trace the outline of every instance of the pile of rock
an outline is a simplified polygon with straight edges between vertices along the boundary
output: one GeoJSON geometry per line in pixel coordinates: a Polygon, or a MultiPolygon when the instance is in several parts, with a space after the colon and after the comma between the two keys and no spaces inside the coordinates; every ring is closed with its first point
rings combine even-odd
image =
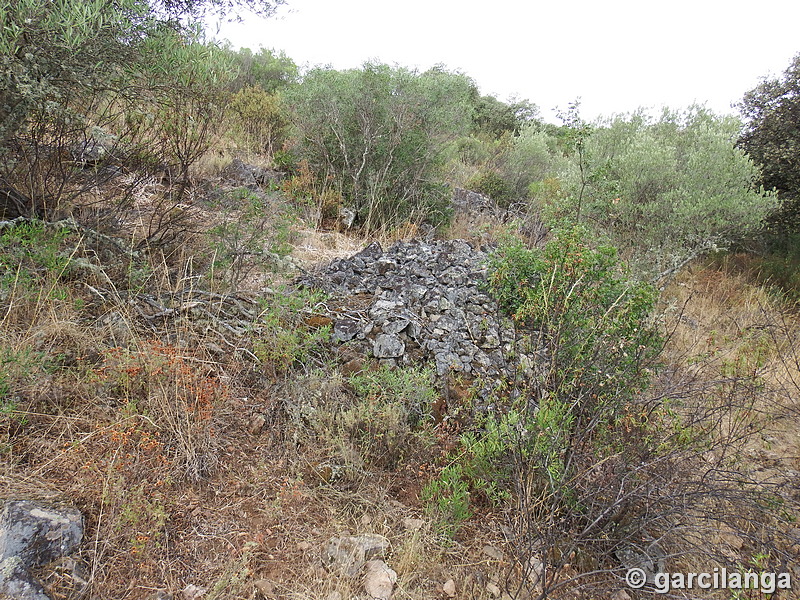
{"type": "Polygon", "coordinates": [[[511,360],[515,330],[512,322],[499,314],[497,303],[485,292],[487,251],[460,240],[422,241],[400,241],[385,251],[376,241],[351,258],[335,260],[317,273],[300,279],[302,284],[323,289],[330,294],[334,336],[337,341],[350,345],[390,366],[405,365],[418,361],[433,360],[438,375],[461,373],[473,377],[511,377],[517,371],[530,372],[534,357],[523,355],[511,360]]]}

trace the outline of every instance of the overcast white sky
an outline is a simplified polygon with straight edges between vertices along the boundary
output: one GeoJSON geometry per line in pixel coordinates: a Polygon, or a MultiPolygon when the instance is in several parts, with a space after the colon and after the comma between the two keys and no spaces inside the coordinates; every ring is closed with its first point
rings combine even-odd
{"type": "Polygon", "coordinates": [[[765,75],[780,75],[800,49],[800,0],[572,0],[494,1],[453,0],[289,0],[276,16],[266,20],[244,16],[244,23],[222,23],[217,37],[229,39],[235,47],[270,48],[283,51],[301,66],[331,65],[339,69],[358,67],[369,59],[423,70],[440,63],[471,76],[483,92],[505,100],[514,95],[537,103],[545,120],[555,121],[553,110],[581,97],[582,115],[587,119],[630,111],[642,106],[684,108],[697,101],[720,113],[736,112],[730,106],[765,75]]]}

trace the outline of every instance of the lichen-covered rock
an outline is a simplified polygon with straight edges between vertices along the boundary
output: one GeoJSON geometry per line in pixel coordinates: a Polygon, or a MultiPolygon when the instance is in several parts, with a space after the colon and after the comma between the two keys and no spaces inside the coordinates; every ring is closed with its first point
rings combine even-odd
{"type": "Polygon", "coordinates": [[[399,358],[405,353],[405,345],[402,339],[396,335],[390,334],[380,334],[376,336],[373,348],[373,355],[377,358],[399,358]]]}
{"type": "Polygon", "coordinates": [[[40,566],[73,552],[79,545],[83,536],[82,514],[76,509],[68,507],[59,508],[49,507],[33,501],[20,500],[6,502],[0,515],[0,559],[18,556],[26,567],[40,566]]]}
{"type": "Polygon", "coordinates": [[[22,600],[49,600],[42,587],[29,573],[29,569],[44,565],[69,554],[77,549],[83,538],[83,522],[81,513],[73,507],[53,507],[27,500],[10,500],[5,502],[0,518],[0,596],[22,600]]]}
{"type": "Polygon", "coordinates": [[[47,595],[42,587],[30,574],[20,558],[15,556],[0,561],[0,598],[4,598],[16,600],[51,600],[47,595]]]}

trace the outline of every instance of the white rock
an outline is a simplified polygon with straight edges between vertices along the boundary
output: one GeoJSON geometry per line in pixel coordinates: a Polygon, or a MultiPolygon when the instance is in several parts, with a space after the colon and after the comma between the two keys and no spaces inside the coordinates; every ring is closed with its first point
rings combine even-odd
{"type": "Polygon", "coordinates": [[[453,579],[449,579],[445,583],[442,588],[445,595],[451,598],[455,597],[456,593],[456,587],[455,583],[453,579]]]}
{"type": "Polygon", "coordinates": [[[200,598],[205,595],[207,590],[192,584],[188,584],[182,591],[183,598],[186,600],[196,600],[200,598]]]}
{"type": "Polygon", "coordinates": [[[364,534],[357,536],[344,536],[337,538],[331,538],[326,545],[323,554],[324,561],[327,566],[341,569],[346,571],[348,575],[353,576],[359,571],[366,561],[377,557],[383,554],[390,544],[388,539],[378,534],[364,534]]]}
{"type": "Polygon", "coordinates": [[[388,600],[391,598],[393,587],[397,580],[397,574],[381,560],[372,560],[365,563],[364,587],[368,597],[374,600],[388,600]]]}

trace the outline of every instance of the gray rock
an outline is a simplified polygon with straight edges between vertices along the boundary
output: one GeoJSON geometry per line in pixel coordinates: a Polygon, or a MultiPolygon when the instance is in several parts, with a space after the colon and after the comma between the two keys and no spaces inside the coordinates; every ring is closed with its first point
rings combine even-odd
{"type": "Polygon", "coordinates": [[[357,212],[351,208],[345,207],[339,207],[339,218],[342,225],[344,229],[350,229],[354,223],[357,216],[357,212]]]}
{"type": "Polygon", "coordinates": [[[346,536],[330,538],[323,551],[323,563],[330,569],[338,569],[353,577],[360,571],[367,561],[383,556],[390,545],[389,540],[383,536],[376,534],[364,534],[356,536],[346,536]]]}
{"type": "Polygon", "coordinates": [[[352,319],[342,319],[334,322],[333,335],[333,340],[341,342],[345,342],[349,341],[358,335],[361,331],[363,326],[360,322],[352,319]]]}
{"type": "Polygon", "coordinates": [[[72,158],[80,165],[86,167],[91,166],[95,166],[107,159],[119,142],[118,138],[98,127],[92,127],[87,136],[86,139],[73,145],[71,149],[72,158]]]}
{"type": "Polygon", "coordinates": [[[382,331],[387,334],[395,335],[400,333],[404,331],[409,325],[410,321],[403,319],[395,321],[389,322],[382,326],[382,331]]]}
{"type": "Polygon", "coordinates": [[[29,573],[29,569],[45,565],[76,550],[83,538],[83,526],[82,515],[77,509],[69,507],[53,507],[27,500],[10,500],[5,502],[0,519],[0,596],[21,600],[49,600],[42,587],[29,573]]]}
{"type": "Polygon", "coordinates": [[[0,516],[0,560],[15,556],[20,558],[26,567],[41,566],[70,553],[78,547],[83,537],[82,514],[76,508],[53,508],[31,501],[6,501],[0,516]]]}
{"type": "Polygon", "coordinates": [[[617,550],[615,554],[623,568],[630,570],[636,568],[643,570],[648,584],[653,584],[658,573],[664,573],[666,553],[656,541],[647,544],[637,545],[629,544],[617,550]]]}
{"type": "Polygon", "coordinates": [[[379,334],[376,338],[373,347],[373,355],[377,358],[397,358],[402,356],[405,351],[405,343],[398,336],[390,334],[379,334]]]}
{"type": "Polygon", "coordinates": [[[42,587],[30,574],[20,558],[15,556],[0,561],[0,598],[6,598],[16,600],[51,600],[47,595],[42,587]]]}
{"type": "Polygon", "coordinates": [[[377,259],[382,256],[383,250],[379,242],[375,241],[370,244],[361,251],[354,256],[362,259],[373,261],[377,259]]]}
{"type": "MultiPolygon", "coordinates": [[[[374,357],[388,364],[409,364],[420,360],[433,362],[439,375],[443,376],[452,371],[466,372],[475,377],[512,376],[519,371],[519,363],[512,358],[513,322],[500,316],[496,302],[482,289],[487,275],[485,249],[473,249],[468,243],[459,240],[429,241],[400,241],[384,251],[379,244],[373,243],[351,258],[335,260],[319,272],[300,280],[300,284],[324,289],[334,297],[333,306],[341,299],[341,309],[333,308],[334,340],[360,350],[357,340],[364,340],[374,357]],[[369,295],[373,300],[364,307],[361,297],[357,303],[348,302],[349,297],[369,295]]],[[[541,372],[540,368],[526,360],[522,370],[527,374],[541,372]]],[[[527,352],[534,363],[546,357],[535,352],[527,352]]]]}

